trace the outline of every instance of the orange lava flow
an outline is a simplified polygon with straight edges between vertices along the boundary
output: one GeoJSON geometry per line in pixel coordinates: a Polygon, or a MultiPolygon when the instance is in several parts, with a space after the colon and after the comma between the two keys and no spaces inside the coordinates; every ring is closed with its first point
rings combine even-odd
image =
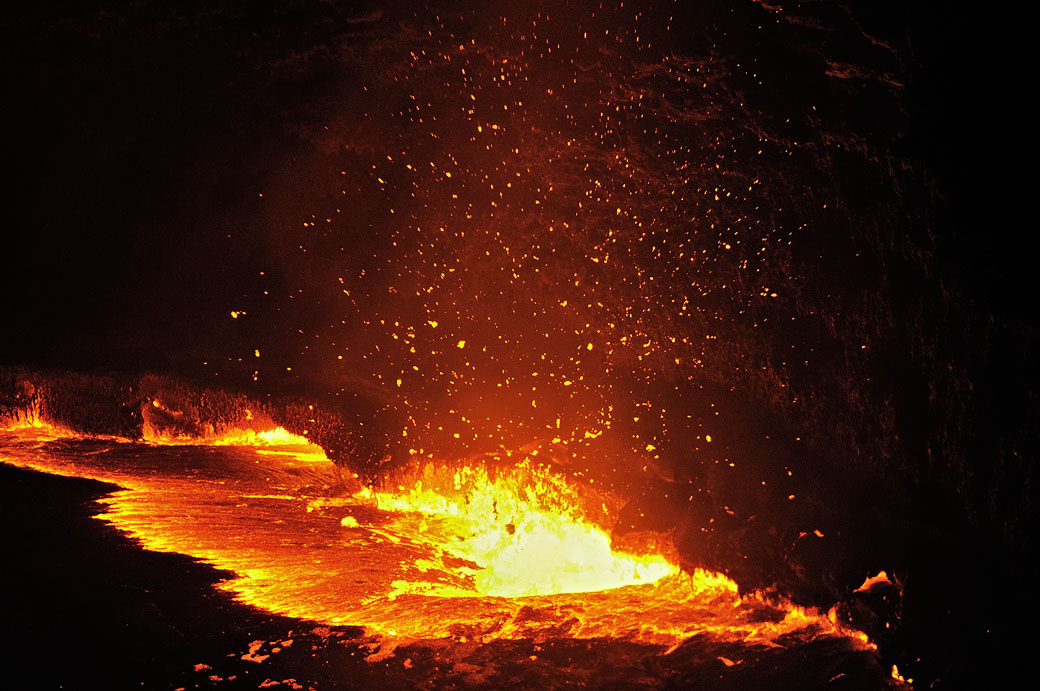
{"type": "Polygon", "coordinates": [[[157,433],[146,427],[144,431],[143,439],[148,442],[161,445],[175,445],[179,444],[188,445],[243,446],[287,446],[302,447],[313,446],[306,437],[294,434],[281,427],[264,430],[241,429],[233,428],[199,438],[186,436],[168,435],[157,433]]]}
{"type": "MultiPolygon", "coordinates": [[[[266,418],[257,419],[250,410],[246,410],[244,418],[240,422],[243,426],[230,427],[218,430],[209,425],[201,432],[195,434],[181,433],[154,425],[148,415],[150,408],[146,408],[142,430],[142,440],[151,444],[166,445],[212,446],[293,447],[296,452],[324,456],[324,451],[304,436],[292,433],[280,426],[276,426],[266,418]]],[[[158,399],[152,399],[151,407],[168,414],[172,419],[177,419],[183,413],[169,410],[158,399]]]]}
{"type": "Polygon", "coordinates": [[[330,463],[323,449],[306,438],[292,433],[280,426],[264,430],[233,428],[211,433],[201,437],[193,437],[158,433],[146,426],[144,430],[143,441],[149,444],[159,446],[179,446],[246,447],[255,449],[257,454],[271,454],[290,455],[298,461],[330,463]]]}
{"type": "MultiPolygon", "coordinates": [[[[697,634],[748,645],[781,646],[822,636],[848,637],[857,645],[870,646],[863,634],[842,628],[833,617],[754,594],[741,596],[733,580],[709,571],[682,572],[662,549],[639,555],[616,550],[573,482],[529,460],[499,471],[482,466],[416,465],[384,486],[345,495],[335,468],[314,445],[244,448],[213,442],[203,446],[143,444],[111,439],[97,440],[42,425],[0,432],[0,461],[51,473],[92,478],[117,484],[122,488],[103,498],[102,519],[154,550],[187,554],[235,574],[219,585],[243,602],[276,613],[330,625],[360,625],[381,641],[383,656],[402,643],[438,640],[477,641],[555,637],[586,638],[608,637],[670,648],[697,634]]],[[[246,438],[264,446],[261,435],[246,438]]]]}

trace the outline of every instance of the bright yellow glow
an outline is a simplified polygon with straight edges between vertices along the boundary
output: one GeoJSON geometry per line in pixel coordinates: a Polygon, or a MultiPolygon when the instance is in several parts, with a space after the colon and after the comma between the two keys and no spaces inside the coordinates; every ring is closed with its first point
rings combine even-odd
{"type": "MultiPolygon", "coordinates": [[[[583,518],[581,497],[561,477],[527,459],[515,467],[492,474],[483,466],[451,468],[428,464],[412,478],[412,485],[395,491],[378,491],[374,495],[380,509],[396,512],[421,514],[426,520],[426,532],[450,554],[473,563],[474,594],[510,597],[596,591],[653,582],[678,572],[678,568],[660,555],[637,555],[613,552],[607,532],[583,518]]],[[[437,588],[425,592],[438,595],[437,588]]]]}

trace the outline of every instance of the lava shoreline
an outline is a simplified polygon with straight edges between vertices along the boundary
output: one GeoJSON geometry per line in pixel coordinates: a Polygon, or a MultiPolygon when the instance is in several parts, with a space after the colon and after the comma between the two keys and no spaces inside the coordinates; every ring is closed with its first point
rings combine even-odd
{"type": "Polygon", "coordinates": [[[104,482],[53,476],[0,464],[0,502],[13,567],[4,570],[3,644],[9,677],[34,688],[288,688],[321,689],[501,688],[684,689],[833,689],[888,688],[893,683],[869,651],[854,649],[846,639],[822,639],[788,649],[742,648],[743,660],[733,665],[734,646],[697,636],[666,656],[660,647],[602,639],[503,640],[485,644],[452,639],[402,647],[372,662],[365,659],[379,648],[356,627],[329,627],[267,613],[237,602],[213,586],[229,575],[185,556],[145,551],[114,529],[90,518],[102,509],[95,501],[116,488],[104,482]]]}

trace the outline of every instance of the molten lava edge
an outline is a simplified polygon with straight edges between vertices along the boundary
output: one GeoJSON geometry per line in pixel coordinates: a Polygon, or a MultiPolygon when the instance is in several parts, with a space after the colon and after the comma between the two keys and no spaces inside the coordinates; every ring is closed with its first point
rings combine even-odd
{"type": "Polygon", "coordinates": [[[245,603],[273,612],[325,624],[363,626],[382,641],[384,656],[400,643],[450,638],[484,641],[550,636],[578,638],[610,637],[673,648],[696,634],[749,645],[788,645],[820,636],[841,636],[871,647],[864,634],[843,628],[834,617],[755,594],[740,597],[736,584],[724,575],[699,569],[686,574],[662,552],[637,555],[613,550],[606,530],[586,518],[585,500],[575,484],[528,459],[511,468],[495,471],[483,466],[416,465],[384,485],[337,496],[338,474],[319,448],[280,430],[249,434],[238,430],[197,440],[151,438],[145,443],[87,437],[34,420],[22,420],[0,433],[0,461],[49,473],[90,478],[117,484],[123,488],[102,500],[107,508],[100,517],[153,550],[188,554],[236,575],[220,585],[245,603]]]}

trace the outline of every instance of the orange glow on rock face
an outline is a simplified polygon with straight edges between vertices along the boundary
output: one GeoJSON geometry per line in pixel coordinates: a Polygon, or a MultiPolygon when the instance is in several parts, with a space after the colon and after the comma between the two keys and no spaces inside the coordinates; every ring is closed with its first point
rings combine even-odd
{"type": "Polygon", "coordinates": [[[755,594],[740,596],[736,584],[724,575],[703,570],[682,573],[663,546],[640,555],[613,549],[603,525],[612,519],[609,505],[573,481],[529,460],[502,470],[482,464],[418,464],[377,486],[346,495],[338,471],[313,445],[235,447],[227,437],[202,446],[146,444],[85,437],[44,427],[0,431],[0,461],[52,473],[87,477],[118,484],[121,489],[104,498],[102,519],[154,550],[187,554],[235,574],[219,586],[246,603],[276,613],[325,624],[362,626],[378,639],[383,656],[402,643],[450,639],[465,641],[551,637],[588,638],[609,637],[670,648],[697,634],[748,645],[786,646],[824,635],[847,637],[857,645],[870,646],[863,633],[844,630],[835,618],[755,594]]]}

